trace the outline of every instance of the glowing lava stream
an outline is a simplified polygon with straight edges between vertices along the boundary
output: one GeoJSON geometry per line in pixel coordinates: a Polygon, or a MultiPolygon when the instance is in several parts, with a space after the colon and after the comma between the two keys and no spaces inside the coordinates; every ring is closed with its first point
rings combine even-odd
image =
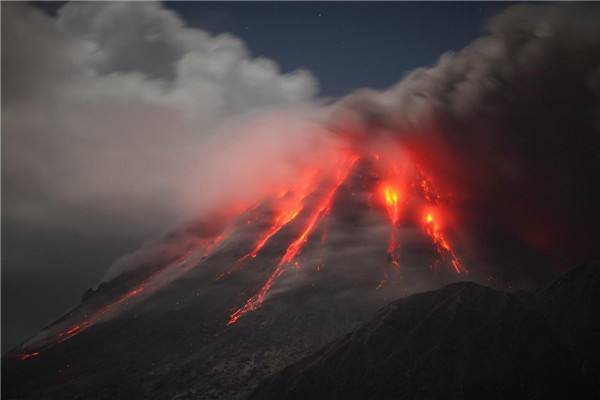
{"type": "Polygon", "coordinates": [[[424,214],[424,223],[423,227],[424,231],[432,240],[436,246],[437,250],[441,257],[447,256],[450,260],[450,262],[457,273],[467,272],[466,270],[461,264],[450,245],[446,239],[434,215],[430,210],[424,214]]]}
{"type": "Polygon", "coordinates": [[[384,185],[384,194],[388,213],[391,222],[394,226],[396,224],[399,218],[399,207],[398,203],[400,196],[399,191],[391,185],[384,185]]]}
{"type": "Polygon", "coordinates": [[[390,239],[389,237],[387,252],[390,260],[395,267],[399,267],[399,263],[395,254],[397,247],[398,249],[397,229],[396,225],[400,217],[400,202],[403,196],[399,186],[393,183],[387,182],[382,185],[381,190],[386,209],[390,223],[390,239]]]}
{"type": "Polygon", "coordinates": [[[37,352],[27,353],[22,353],[18,355],[19,360],[24,361],[37,356],[41,353],[36,351],[37,352]]]}
{"type": "Polygon", "coordinates": [[[355,156],[351,156],[344,163],[338,173],[335,184],[323,197],[315,209],[310,216],[307,224],[302,232],[288,247],[275,269],[261,288],[258,293],[248,299],[244,305],[231,314],[228,325],[234,324],[243,315],[248,312],[257,310],[263,303],[270,289],[276,280],[283,273],[285,265],[293,261],[296,256],[300,251],[322,218],[329,212],[334,196],[338,189],[346,179],[349,173],[359,157],[355,156]]]}
{"type": "Polygon", "coordinates": [[[316,187],[315,176],[316,178],[316,171],[307,172],[307,178],[303,180],[303,184],[291,194],[290,199],[281,200],[280,211],[271,227],[267,230],[251,252],[245,255],[241,260],[248,258],[255,258],[258,253],[264,246],[272,236],[273,236],[289,223],[294,220],[299,213],[304,209],[304,200],[315,191],[316,187]]]}
{"type": "Polygon", "coordinates": [[[278,200],[277,209],[278,207],[278,213],[270,227],[267,229],[251,251],[243,256],[230,268],[217,276],[218,280],[235,272],[242,268],[242,263],[249,258],[255,258],[262,248],[266,245],[268,241],[284,227],[295,219],[304,208],[304,200],[316,190],[317,183],[315,180],[317,171],[309,171],[306,175],[301,186],[287,193],[287,197],[281,196],[282,198],[278,200]]]}
{"type": "MultiPolygon", "coordinates": [[[[262,306],[275,282],[280,278],[289,265],[300,268],[297,257],[318,227],[330,211],[336,194],[349,175],[359,158],[355,155],[347,155],[341,159],[336,159],[336,169],[321,171],[311,168],[295,184],[278,188],[256,205],[257,209],[264,204],[272,213],[266,228],[261,223],[259,236],[253,244],[255,246],[216,279],[221,278],[241,268],[246,260],[255,258],[268,242],[302,213],[304,226],[287,248],[266,280],[257,292],[247,299],[243,305],[230,314],[228,325],[235,324],[244,314],[256,310],[262,306]]],[[[425,173],[416,165],[414,171],[403,164],[382,164],[379,174],[386,179],[378,181],[367,193],[378,198],[380,209],[384,210],[390,225],[390,234],[386,252],[393,267],[399,267],[397,252],[400,245],[398,225],[406,212],[412,215],[414,208],[419,212],[417,220],[422,219],[421,224],[423,231],[432,241],[440,258],[450,263],[457,273],[467,272],[458,259],[443,230],[443,219],[437,207],[442,198],[425,173]],[[408,173],[412,173],[411,182],[406,179],[408,173]]],[[[209,239],[205,238],[193,243],[182,255],[150,274],[129,291],[118,296],[115,300],[96,309],[87,314],[75,314],[67,325],[60,324],[24,345],[22,349],[30,350],[16,355],[21,360],[27,360],[37,356],[48,347],[66,340],[117,313],[133,299],[151,293],[202,263],[211,255],[219,244],[228,237],[233,228],[230,226],[219,235],[209,239]]],[[[264,213],[248,214],[246,209],[243,213],[252,217],[244,223],[251,224],[262,220],[264,213]]],[[[382,288],[394,270],[386,265],[383,278],[377,287],[382,288]]],[[[238,223],[243,212],[236,209],[231,224],[238,223]]],[[[323,235],[320,240],[322,246],[327,234],[327,227],[323,226],[323,235]]],[[[321,257],[317,270],[323,265],[321,257]]],[[[415,222],[411,216],[410,222],[415,222]]]]}
{"type": "MultiPolygon", "coordinates": [[[[157,278],[172,272],[174,274],[173,279],[185,273],[199,264],[189,262],[196,249],[191,249],[164,268],[152,273],[137,286],[121,296],[113,302],[105,305],[101,307],[90,315],[84,315],[84,320],[57,334],[54,341],[47,345],[52,345],[61,343],[86,330],[112,313],[120,306],[124,304],[128,301],[144,292],[148,293],[161,287],[161,282],[152,282],[157,278]],[[177,267],[184,267],[174,271],[170,271],[177,267]]],[[[223,232],[212,240],[207,244],[198,261],[202,261],[207,258],[215,247],[224,240],[227,232],[223,232]]],[[[17,356],[20,360],[24,361],[39,355],[41,351],[36,351],[29,353],[21,353],[17,356]]]]}

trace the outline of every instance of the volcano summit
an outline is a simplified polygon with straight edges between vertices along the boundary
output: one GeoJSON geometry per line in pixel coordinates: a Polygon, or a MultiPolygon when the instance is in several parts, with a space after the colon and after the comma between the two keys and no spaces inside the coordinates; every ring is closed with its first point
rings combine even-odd
{"type": "Polygon", "coordinates": [[[600,7],[596,4],[501,5],[497,4],[341,3],[30,3],[2,3],[2,147],[3,397],[14,399],[129,399],[430,398],[569,398],[574,387],[591,397],[598,396],[598,259],[600,127],[600,7]]]}

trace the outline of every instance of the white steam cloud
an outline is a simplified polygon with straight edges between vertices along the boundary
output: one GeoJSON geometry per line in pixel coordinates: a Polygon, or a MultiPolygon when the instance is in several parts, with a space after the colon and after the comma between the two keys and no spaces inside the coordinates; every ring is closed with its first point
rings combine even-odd
{"type": "MultiPolygon", "coordinates": [[[[288,172],[263,165],[279,153],[303,148],[303,133],[311,131],[292,121],[255,130],[237,128],[223,140],[235,143],[223,159],[214,155],[224,147],[215,128],[232,117],[269,112],[276,107],[290,109],[311,101],[317,89],[317,82],[307,70],[282,74],[274,62],[264,58],[252,58],[240,39],[226,34],[214,36],[204,31],[187,27],[177,15],[155,3],[70,3],[60,8],[56,17],[47,16],[30,7],[15,3],[3,5],[4,41],[3,118],[5,207],[9,217],[34,225],[60,223],[82,212],[86,214],[86,223],[103,225],[116,220],[120,226],[147,227],[149,232],[182,217],[186,205],[205,208],[222,200],[221,196],[248,192],[251,171],[269,180],[288,172]],[[200,191],[204,196],[186,197],[200,191]]],[[[302,105],[304,115],[311,111],[302,105]]]]}

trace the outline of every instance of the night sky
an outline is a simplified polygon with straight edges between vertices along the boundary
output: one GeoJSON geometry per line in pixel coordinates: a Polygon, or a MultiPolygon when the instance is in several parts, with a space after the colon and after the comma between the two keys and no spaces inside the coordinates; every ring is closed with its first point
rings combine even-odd
{"type": "MultiPolygon", "coordinates": [[[[394,84],[414,68],[432,66],[444,52],[460,49],[484,34],[483,28],[488,18],[507,7],[508,3],[431,3],[404,2],[400,3],[297,3],[169,2],[163,6],[176,12],[185,25],[215,34],[230,33],[245,43],[252,57],[266,57],[278,64],[283,74],[302,68],[311,72],[317,83],[316,98],[338,98],[360,88],[384,89],[394,84]]],[[[9,140],[3,148],[2,303],[2,352],[8,350],[78,303],[83,292],[88,288],[96,285],[105,273],[111,262],[168,227],[162,219],[155,223],[137,224],[124,223],[125,229],[95,223],[117,217],[105,210],[93,215],[84,203],[67,208],[75,223],[69,219],[59,224],[22,221],[8,212],[5,204],[13,202],[13,184],[7,186],[5,157],[17,147],[9,140]]],[[[3,30],[3,65],[6,58],[5,44],[21,44],[21,38],[16,35],[5,34],[3,30]]],[[[55,18],[59,4],[37,4],[31,5],[42,10],[51,18],[55,18]]],[[[46,199],[45,189],[34,185],[22,190],[35,198],[46,199]]],[[[14,78],[3,71],[3,102],[8,96],[4,83],[14,78]]],[[[37,65],[45,65],[44,57],[54,57],[42,51],[37,65]]],[[[6,141],[6,128],[3,121],[3,141],[6,141]]],[[[3,11],[3,29],[7,17],[3,11]]],[[[23,72],[25,82],[30,78],[23,72]]],[[[29,181],[28,176],[18,182],[29,181]]]]}
{"type": "Polygon", "coordinates": [[[447,51],[460,49],[484,33],[484,25],[488,19],[511,4],[503,2],[348,2],[344,3],[332,2],[264,2],[260,3],[236,2],[215,3],[211,2],[166,2],[166,7],[173,9],[189,24],[216,33],[229,32],[243,39],[254,56],[265,56],[276,61],[284,72],[306,67],[319,79],[321,97],[336,97],[345,95],[358,88],[384,89],[399,81],[405,73],[416,68],[433,65],[441,55],[447,51]]]}

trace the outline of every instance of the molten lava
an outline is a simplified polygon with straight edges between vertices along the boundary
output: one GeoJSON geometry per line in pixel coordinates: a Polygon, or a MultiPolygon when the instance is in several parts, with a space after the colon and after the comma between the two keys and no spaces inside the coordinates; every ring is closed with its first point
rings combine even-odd
{"type": "Polygon", "coordinates": [[[89,328],[97,322],[111,315],[119,307],[126,304],[133,299],[145,292],[147,293],[159,289],[163,284],[163,278],[168,274],[173,274],[179,276],[187,272],[192,268],[197,266],[198,262],[190,262],[193,255],[197,253],[203,246],[203,250],[200,254],[200,260],[206,259],[217,245],[224,240],[226,235],[225,231],[206,243],[198,243],[196,247],[190,250],[165,267],[151,274],[134,288],[125,293],[115,301],[99,308],[96,312],[86,316],[84,320],[77,324],[58,334],[58,342],[61,342],[74,336],[89,328]]]}
{"type": "Polygon", "coordinates": [[[275,269],[261,288],[255,295],[248,299],[246,303],[231,314],[228,325],[234,324],[241,316],[248,312],[258,309],[263,303],[269,291],[276,280],[283,273],[285,265],[293,261],[296,256],[300,251],[319,222],[329,211],[335,194],[346,179],[352,168],[358,159],[358,156],[349,156],[342,163],[336,174],[334,183],[331,187],[320,200],[308,219],[308,223],[297,238],[288,247],[285,253],[281,258],[275,269]]]}
{"type": "Polygon", "coordinates": [[[399,264],[396,253],[397,249],[399,246],[397,235],[397,226],[400,216],[400,202],[402,199],[402,192],[399,185],[393,182],[384,182],[380,189],[390,223],[390,235],[387,250],[388,256],[394,266],[399,266],[399,264]]]}
{"type": "Polygon", "coordinates": [[[458,259],[454,251],[447,240],[440,226],[439,218],[433,210],[428,210],[424,212],[423,221],[423,230],[433,241],[439,254],[443,258],[447,258],[457,273],[467,272],[466,271],[458,259]]]}
{"type": "Polygon", "coordinates": [[[36,351],[37,352],[26,353],[22,353],[18,356],[19,360],[24,361],[35,357],[39,355],[41,353],[36,351]]]}
{"type": "MultiPolygon", "coordinates": [[[[38,343],[36,351],[24,352],[18,355],[18,359],[25,360],[38,356],[44,348],[64,341],[86,330],[98,322],[113,316],[132,302],[150,294],[204,262],[222,242],[231,237],[237,227],[262,223],[262,214],[255,210],[269,210],[271,217],[249,249],[229,268],[220,274],[217,279],[223,278],[249,264],[249,260],[255,259],[268,243],[285,228],[289,231],[297,229],[297,235],[288,245],[264,283],[245,303],[230,314],[228,325],[234,324],[244,315],[261,307],[273,286],[289,266],[301,268],[297,258],[311,237],[330,212],[337,193],[361,158],[369,169],[367,175],[356,174],[356,178],[373,177],[362,189],[372,198],[378,198],[378,207],[388,220],[390,232],[387,247],[388,258],[394,268],[389,270],[385,266],[383,277],[377,288],[382,288],[392,273],[396,273],[401,266],[398,257],[400,247],[399,232],[402,226],[418,221],[425,235],[432,241],[440,258],[448,262],[456,273],[463,273],[467,271],[460,262],[443,229],[440,205],[445,199],[422,169],[402,153],[396,153],[393,147],[384,152],[372,154],[351,154],[345,150],[332,157],[333,168],[309,168],[294,181],[268,191],[249,218],[248,208],[240,206],[230,213],[229,227],[210,239],[199,239],[177,258],[151,273],[129,290],[109,303],[101,306],[90,312],[71,319],[75,321],[58,332],[53,328],[38,343]]],[[[327,227],[322,225],[321,250],[327,234],[327,227]]],[[[320,271],[323,265],[322,252],[315,270],[320,271]]],[[[357,194],[352,190],[353,199],[357,194]]]]}
{"type": "Polygon", "coordinates": [[[415,164],[416,178],[417,182],[416,183],[420,190],[424,198],[427,202],[435,204],[439,203],[442,199],[441,195],[432,184],[431,180],[419,166],[415,164]]]}
{"type": "Polygon", "coordinates": [[[255,258],[258,253],[269,240],[273,236],[289,223],[294,220],[304,207],[304,202],[307,197],[315,191],[316,187],[316,171],[308,171],[300,184],[277,201],[277,214],[270,228],[266,231],[250,253],[246,254],[242,259],[251,258],[255,258]]]}
{"type": "Polygon", "coordinates": [[[281,192],[276,198],[274,207],[276,211],[275,217],[269,228],[265,231],[252,250],[240,258],[237,263],[217,277],[217,280],[241,269],[244,261],[250,258],[255,258],[257,255],[273,236],[277,234],[281,229],[293,221],[304,208],[304,203],[307,197],[315,192],[317,184],[317,170],[309,170],[304,176],[300,184],[292,189],[281,192]]]}
{"type": "Polygon", "coordinates": [[[382,190],[390,222],[394,225],[398,222],[399,218],[399,202],[401,195],[399,189],[390,183],[385,183],[382,190]]]}
{"type": "MultiPolygon", "coordinates": [[[[57,333],[47,346],[51,346],[55,344],[63,342],[77,335],[86,330],[100,321],[112,316],[121,308],[140,296],[142,293],[149,294],[155,291],[164,285],[167,279],[172,280],[184,274],[197,265],[211,254],[215,247],[225,239],[227,232],[225,231],[207,242],[203,240],[198,242],[194,247],[164,267],[157,270],[149,275],[136,286],[120,296],[112,302],[102,306],[90,314],[84,314],[82,318],[76,323],[57,333]],[[199,260],[191,256],[199,254],[199,260]]],[[[39,351],[29,353],[22,353],[17,356],[21,360],[26,360],[39,355],[39,351]]]]}

